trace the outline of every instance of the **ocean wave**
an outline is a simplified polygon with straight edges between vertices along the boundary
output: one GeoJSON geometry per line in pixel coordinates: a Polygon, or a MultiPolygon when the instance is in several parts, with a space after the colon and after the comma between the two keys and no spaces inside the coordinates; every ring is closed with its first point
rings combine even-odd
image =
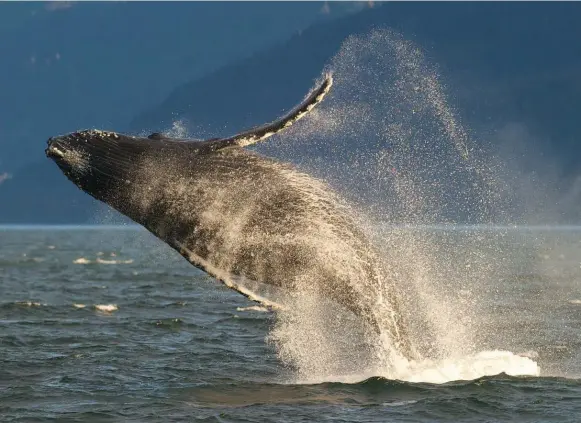
{"type": "Polygon", "coordinates": [[[249,306],[247,307],[237,307],[236,311],[250,311],[263,312],[267,312],[270,310],[266,307],[262,306],[249,306]]]}
{"type": "Polygon", "coordinates": [[[134,260],[132,259],[120,260],[111,260],[103,259],[99,257],[96,258],[96,260],[90,260],[84,257],[79,257],[73,261],[73,264],[104,264],[108,265],[119,264],[130,264],[134,262],[134,260]]]}
{"type": "Polygon", "coordinates": [[[96,304],[98,305],[94,305],[94,308],[99,311],[109,313],[111,313],[118,310],[118,306],[114,304],[96,304]]]}
{"type": "Polygon", "coordinates": [[[20,306],[33,307],[47,306],[46,305],[39,302],[25,301],[18,301],[13,304],[20,306]]]}
{"type": "Polygon", "coordinates": [[[73,262],[73,264],[90,264],[91,262],[91,261],[83,257],[82,257],[75,259],[73,262]]]}
{"type": "Polygon", "coordinates": [[[36,301],[26,300],[20,301],[12,301],[0,303],[0,309],[8,310],[15,309],[36,309],[47,306],[47,304],[36,301]]]}

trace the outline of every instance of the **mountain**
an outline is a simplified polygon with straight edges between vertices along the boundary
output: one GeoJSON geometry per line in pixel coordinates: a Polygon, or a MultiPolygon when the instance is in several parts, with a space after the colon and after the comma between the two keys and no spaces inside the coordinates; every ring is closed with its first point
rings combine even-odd
{"type": "Polygon", "coordinates": [[[502,122],[525,122],[535,132],[542,132],[564,143],[557,147],[564,152],[575,146],[574,141],[579,133],[578,111],[581,104],[581,45],[577,40],[581,39],[581,5],[573,3],[436,3],[394,2],[322,25],[315,25],[295,36],[283,46],[263,51],[241,62],[226,66],[211,74],[175,88],[166,100],[134,118],[128,130],[163,130],[179,119],[203,126],[218,136],[267,121],[296,102],[350,35],[367,33],[374,28],[390,27],[422,47],[431,59],[440,66],[452,98],[464,118],[477,124],[484,120],[502,122]]]}
{"type": "Polygon", "coordinates": [[[43,149],[31,148],[47,136],[85,127],[118,127],[124,125],[139,111],[154,106],[163,100],[175,86],[207,74],[229,63],[243,59],[255,52],[284,41],[297,32],[316,22],[327,21],[348,12],[348,6],[335,6],[332,13],[322,13],[322,3],[266,2],[262,3],[158,2],[91,2],[17,3],[0,3],[0,38],[7,41],[0,44],[0,137],[3,147],[0,151],[0,171],[14,172],[17,167],[41,158],[43,149]]]}
{"type": "Polygon", "coordinates": [[[149,2],[145,3],[127,2],[9,2],[0,4],[0,40],[0,75],[0,223],[26,222],[58,223],[87,221],[94,213],[95,203],[69,185],[44,157],[44,141],[50,136],[85,127],[124,127],[137,112],[161,102],[175,86],[248,56],[254,52],[282,42],[315,22],[324,22],[358,10],[351,2],[327,7],[322,3],[261,2],[257,3],[235,2],[149,2]]]}
{"type": "MultiPolygon", "coordinates": [[[[173,89],[164,100],[154,77],[171,58],[150,57],[139,63],[139,69],[147,69],[148,76],[131,74],[132,67],[116,72],[128,51],[119,49],[111,67],[106,67],[107,77],[92,85],[89,77],[82,86],[105,93],[94,100],[90,95],[79,103],[69,104],[61,98],[49,109],[34,109],[28,114],[31,128],[42,124],[50,135],[72,129],[51,125],[57,115],[70,114],[75,127],[103,127],[139,133],[169,129],[177,119],[208,136],[221,136],[270,120],[297,102],[350,35],[367,33],[377,27],[390,27],[421,46],[431,61],[438,64],[456,109],[468,126],[481,129],[504,128],[517,123],[535,135],[536,144],[527,148],[536,149],[554,157],[560,167],[572,174],[580,170],[577,159],[581,150],[577,142],[581,124],[576,118],[581,103],[581,3],[462,2],[442,3],[392,2],[324,22],[319,22],[302,31],[296,31],[288,40],[221,67],[212,72],[195,72],[185,64],[185,70],[173,77],[173,89]],[[134,78],[142,78],[139,86],[149,86],[148,90],[132,92],[134,96],[141,96],[139,102],[129,95],[122,97],[112,94],[106,82],[117,88],[134,78]],[[104,108],[108,108],[107,114],[94,115],[104,108]]],[[[48,160],[29,164],[0,185],[0,222],[83,222],[93,213],[87,199],[63,178],[56,178],[48,160]],[[74,214],[68,205],[76,198],[80,208],[74,214]],[[21,210],[30,209],[26,216],[21,210]]],[[[95,56],[93,46],[87,46],[87,54],[76,59],[98,66],[103,60],[95,56]]],[[[22,114],[30,100],[24,97],[19,103],[21,108],[10,111],[13,115],[22,114]]],[[[76,73],[62,78],[62,83],[75,84],[76,73]]],[[[303,154],[328,154],[325,149],[305,150],[303,154]]],[[[107,28],[118,28],[123,20],[119,18],[107,28]]],[[[121,36],[114,34],[107,38],[112,45],[121,36]]],[[[133,49],[140,51],[136,40],[133,49]]],[[[175,32],[174,37],[185,43],[175,32]]],[[[34,141],[39,145],[43,137],[34,141]]]]}

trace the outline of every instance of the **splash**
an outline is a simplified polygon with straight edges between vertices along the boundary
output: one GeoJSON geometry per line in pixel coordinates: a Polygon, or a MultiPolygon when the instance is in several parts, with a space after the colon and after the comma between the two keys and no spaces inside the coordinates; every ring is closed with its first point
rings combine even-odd
{"type": "MultiPolygon", "coordinates": [[[[336,85],[329,102],[316,109],[307,121],[288,129],[282,154],[293,155],[292,148],[304,150],[304,142],[309,142],[308,154],[296,162],[310,174],[240,149],[232,149],[202,156],[180,149],[180,156],[144,156],[138,164],[138,183],[119,193],[131,207],[122,211],[173,246],[187,259],[250,298],[272,298],[250,287],[253,282],[285,289],[275,324],[268,336],[283,363],[294,370],[297,380],[325,380],[334,375],[355,379],[369,372],[392,379],[440,382],[458,378],[472,378],[497,373],[536,375],[539,368],[531,358],[493,350],[482,340],[493,330],[485,316],[487,284],[504,263],[494,258],[503,255],[499,242],[504,232],[496,231],[485,243],[481,232],[467,232],[460,246],[456,232],[421,230],[427,225],[499,222],[506,218],[505,186],[449,105],[437,69],[427,61],[419,48],[392,31],[374,31],[369,36],[349,38],[332,63],[336,85]],[[321,179],[338,188],[357,208],[337,197],[321,179]],[[231,275],[249,277],[238,282],[231,275]],[[375,249],[367,240],[374,239],[375,249]]],[[[180,120],[169,133],[179,137],[187,136],[185,125],[180,120]]]]}
{"type": "MultiPolygon", "coordinates": [[[[294,371],[298,381],[350,380],[359,381],[372,375],[395,379],[441,383],[456,379],[471,379],[503,372],[512,375],[538,375],[540,370],[533,358],[488,349],[490,334],[497,331],[486,316],[493,295],[487,288],[506,263],[505,244],[506,231],[499,230],[483,233],[479,231],[433,230],[438,225],[505,223],[509,221],[510,187],[500,178],[499,163],[491,160],[480,143],[475,143],[448,100],[437,67],[430,64],[419,47],[392,31],[380,29],[365,36],[349,38],[331,63],[336,85],[328,100],[301,125],[290,129],[288,134],[274,146],[279,154],[266,147],[262,150],[294,161],[302,168],[326,180],[358,207],[368,235],[378,247],[387,270],[387,279],[395,284],[402,317],[417,355],[412,361],[394,351],[391,339],[365,332],[350,318],[318,298],[300,298],[292,309],[280,312],[275,326],[269,336],[283,362],[294,371]]],[[[511,339],[501,339],[502,348],[511,348],[511,339]]]]}
{"type": "Polygon", "coordinates": [[[178,138],[187,138],[188,136],[188,130],[187,126],[184,121],[180,120],[179,120],[172,122],[172,126],[166,133],[169,137],[178,138]]]}
{"type": "Polygon", "coordinates": [[[358,383],[372,377],[382,377],[415,383],[428,383],[439,384],[456,381],[467,380],[474,380],[482,377],[499,375],[503,373],[509,376],[523,376],[538,377],[540,373],[539,365],[530,357],[523,355],[518,355],[508,351],[492,350],[461,357],[438,360],[426,359],[422,361],[410,362],[401,365],[395,373],[386,371],[382,368],[369,368],[361,373],[347,374],[343,372],[325,375],[319,378],[299,378],[292,381],[296,383],[308,384],[329,382],[358,383]]]}
{"type": "Polygon", "coordinates": [[[460,380],[471,380],[486,376],[492,376],[504,373],[510,376],[540,376],[540,369],[537,363],[529,357],[518,355],[508,351],[485,351],[470,355],[457,358],[450,358],[439,360],[428,360],[412,363],[399,369],[395,379],[412,382],[443,383],[460,380]]]}
{"type": "MultiPolygon", "coordinates": [[[[326,184],[284,164],[238,149],[231,149],[218,154],[194,155],[185,158],[183,166],[172,156],[166,164],[159,155],[143,161],[139,171],[139,180],[148,180],[147,186],[132,186],[129,199],[136,221],[141,221],[153,232],[179,250],[189,261],[249,298],[267,304],[282,304],[285,311],[279,313],[280,319],[294,328],[301,326],[301,340],[305,340],[309,329],[314,340],[319,335],[326,337],[344,332],[344,328],[335,325],[326,310],[342,309],[359,318],[359,332],[375,330],[391,340],[390,355],[400,352],[410,356],[410,347],[400,321],[396,295],[392,291],[376,253],[360,230],[353,210],[331,191],[326,184]],[[280,299],[261,292],[262,287],[278,288],[280,299]],[[299,315],[294,315],[291,310],[300,310],[299,315]],[[188,173],[193,168],[196,174],[188,173]]],[[[378,350],[372,345],[363,348],[372,356],[387,353],[385,348],[378,350]]],[[[273,331],[273,340],[281,332],[273,331]]]]}
{"type": "Polygon", "coordinates": [[[6,172],[2,173],[0,173],[0,184],[1,184],[6,181],[12,178],[12,175],[6,172]]]}

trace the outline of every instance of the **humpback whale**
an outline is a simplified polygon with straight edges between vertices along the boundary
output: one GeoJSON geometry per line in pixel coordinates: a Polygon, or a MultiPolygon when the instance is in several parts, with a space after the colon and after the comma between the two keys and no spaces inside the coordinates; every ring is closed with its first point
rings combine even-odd
{"type": "Polygon", "coordinates": [[[68,178],[82,190],[137,222],[177,251],[192,264],[250,299],[274,308],[285,306],[256,292],[247,281],[291,292],[312,292],[341,305],[359,317],[371,333],[385,333],[403,355],[410,357],[412,352],[388,270],[381,262],[372,244],[368,241],[353,209],[322,181],[300,171],[289,164],[260,155],[243,148],[263,141],[294,124],[320,103],[329,91],[334,80],[328,73],[303,101],[280,119],[230,137],[205,140],[174,139],[160,133],[139,137],[103,130],[84,130],[48,139],[46,155],[54,161],[68,178]]]}

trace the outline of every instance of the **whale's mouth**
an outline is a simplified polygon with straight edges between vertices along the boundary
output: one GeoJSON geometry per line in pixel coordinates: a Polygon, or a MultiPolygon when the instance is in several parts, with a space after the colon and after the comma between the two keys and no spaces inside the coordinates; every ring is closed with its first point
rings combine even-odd
{"type": "Polygon", "coordinates": [[[45,153],[47,157],[54,161],[64,174],[70,179],[73,173],[74,167],[69,158],[71,154],[69,149],[56,139],[50,138],[47,143],[47,148],[45,149],[45,153]]]}
{"type": "Polygon", "coordinates": [[[58,138],[50,138],[47,143],[47,147],[45,151],[46,156],[53,160],[68,177],[71,172],[77,175],[85,173],[89,168],[89,154],[82,148],[74,146],[69,143],[58,138]]]}
{"type": "Polygon", "coordinates": [[[53,138],[49,138],[47,142],[47,147],[45,151],[46,156],[54,160],[65,159],[65,151],[62,146],[57,139],[53,138]]]}
{"type": "Polygon", "coordinates": [[[55,146],[50,146],[45,150],[46,156],[52,159],[63,159],[65,158],[65,154],[62,150],[55,146]]]}

